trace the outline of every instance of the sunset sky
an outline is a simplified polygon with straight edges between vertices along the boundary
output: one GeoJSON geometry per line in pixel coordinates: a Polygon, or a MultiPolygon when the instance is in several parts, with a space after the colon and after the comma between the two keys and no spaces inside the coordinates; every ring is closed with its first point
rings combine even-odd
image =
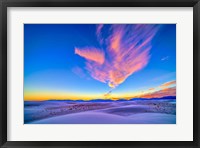
{"type": "Polygon", "coordinates": [[[91,24],[24,24],[24,100],[59,100],[68,99],[72,100],[109,99],[119,99],[123,98],[128,99],[136,97],[143,98],[151,98],[176,95],[176,24],[131,24],[127,25],[91,24]]]}

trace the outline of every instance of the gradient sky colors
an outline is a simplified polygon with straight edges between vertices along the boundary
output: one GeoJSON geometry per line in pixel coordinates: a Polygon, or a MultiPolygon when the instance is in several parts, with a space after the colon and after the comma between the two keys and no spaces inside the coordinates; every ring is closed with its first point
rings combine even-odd
{"type": "Polygon", "coordinates": [[[24,99],[28,100],[73,99],[82,99],[86,100],[95,99],[118,99],[123,98],[127,99],[135,97],[151,98],[155,97],[172,96],[176,95],[176,24],[129,24],[131,25],[85,24],[26,24],[24,26],[24,99]]]}

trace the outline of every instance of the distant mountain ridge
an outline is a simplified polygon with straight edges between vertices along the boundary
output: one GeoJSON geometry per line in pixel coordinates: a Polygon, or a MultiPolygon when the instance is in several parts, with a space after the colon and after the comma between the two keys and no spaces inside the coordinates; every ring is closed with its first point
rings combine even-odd
{"type": "Polygon", "coordinates": [[[143,98],[135,98],[129,100],[164,100],[168,99],[166,100],[171,99],[176,99],[176,96],[164,96],[166,97],[156,98],[149,98],[151,99],[143,98]]]}

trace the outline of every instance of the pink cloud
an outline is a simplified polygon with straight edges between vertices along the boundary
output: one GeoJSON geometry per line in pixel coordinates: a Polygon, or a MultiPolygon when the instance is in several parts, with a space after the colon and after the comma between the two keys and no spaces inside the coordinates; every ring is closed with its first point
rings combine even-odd
{"type": "Polygon", "coordinates": [[[160,86],[160,87],[164,89],[170,86],[175,85],[176,85],[176,80],[172,80],[174,81],[170,81],[165,83],[160,86]]]}
{"type": "Polygon", "coordinates": [[[101,82],[106,83],[112,88],[114,88],[125,81],[129,76],[138,71],[144,68],[148,63],[150,58],[151,42],[159,28],[159,26],[155,25],[113,25],[107,30],[110,36],[104,37],[102,35],[102,31],[103,25],[98,25],[96,33],[99,42],[104,41],[104,50],[99,49],[95,48],[75,48],[75,53],[82,57],[86,59],[86,68],[92,77],[97,80],[101,82]],[[106,59],[105,57],[106,54],[106,59]]]}
{"type": "Polygon", "coordinates": [[[149,88],[148,90],[153,91],[151,90],[155,90],[155,88],[149,88]]]}
{"type": "Polygon", "coordinates": [[[99,24],[98,26],[97,24],[96,32],[97,38],[100,44],[103,44],[104,40],[102,37],[102,33],[101,33],[103,28],[103,24],[99,24]]]}
{"type": "Polygon", "coordinates": [[[83,49],[75,48],[75,54],[77,54],[82,57],[83,57],[87,60],[96,62],[100,64],[103,64],[104,60],[105,60],[104,53],[103,51],[95,48],[87,48],[83,49]]]}
{"type": "Polygon", "coordinates": [[[98,24],[100,25],[97,25],[96,33],[97,35],[101,34],[101,31],[103,27],[103,24],[98,24]]]}
{"type": "Polygon", "coordinates": [[[147,93],[139,97],[144,98],[159,98],[167,96],[176,96],[176,87],[173,87],[164,89],[151,93],[147,93]]]}

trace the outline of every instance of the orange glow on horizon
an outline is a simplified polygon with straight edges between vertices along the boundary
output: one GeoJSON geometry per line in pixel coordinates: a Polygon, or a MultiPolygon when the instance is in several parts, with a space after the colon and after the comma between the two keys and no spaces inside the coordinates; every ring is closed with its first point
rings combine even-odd
{"type": "Polygon", "coordinates": [[[166,83],[161,84],[161,85],[154,88],[152,87],[146,90],[136,92],[119,94],[120,93],[116,93],[109,91],[108,93],[104,94],[83,94],[73,93],[59,92],[45,91],[47,92],[35,91],[25,91],[24,96],[24,100],[27,101],[34,101],[53,100],[84,100],[103,99],[108,99],[115,100],[122,99],[126,99],[128,100],[134,98],[160,98],[166,96],[176,96],[176,92],[175,81],[171,81],[170,84],[172,84],[173,82],[173,87],[171,87],[172,85],[168,85],[169,87],[162,88],[162,87],[164,84],[168,84],[168,82],[166,83]]]}

